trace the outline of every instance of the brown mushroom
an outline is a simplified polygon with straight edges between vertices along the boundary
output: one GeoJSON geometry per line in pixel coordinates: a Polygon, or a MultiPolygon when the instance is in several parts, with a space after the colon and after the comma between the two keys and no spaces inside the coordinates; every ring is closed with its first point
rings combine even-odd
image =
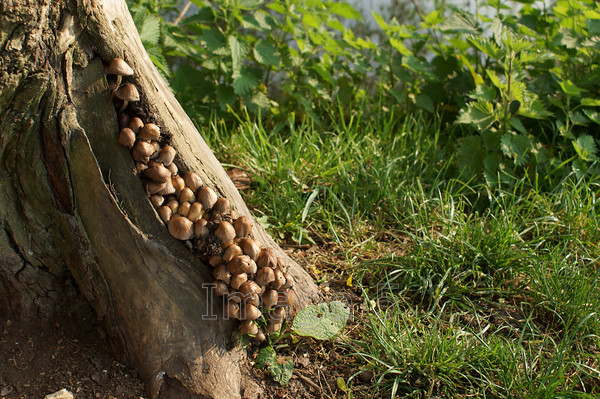
{"type": "Polygon", "coordinates": [[[119,111],[119,112],[123,112],[129,102],[134,102],[139,101],[139,95],[138,91],[134,85],[128,82],[127,84],[118,88],[114,93],[116,97],[124,101],[119,111]]]}
{"type": "Polygon", "coordinates": [[[159,163],[151,166],[143,172],[143,175],[148,178],[158,182],[166,182],[171,179],[171,174],[169,170],[161,164],[159,163]]]}
{"type": "Polygon", "coordinates": [[[240,333],[243,334],[250,335],[254,335],[258,333],[259,329],[255,322],[252,320],[248,320],[240,323],[239,327],[240,329],[240,333]]]}
{"type": "Polygon", "coordinates": [[[139,139],[155,141],[159,140],[160,136],[160,130],[158,126],[152,123],[146,123],[141,129],[138,135],[139,139]]]}
{"type": "Polygon", "coordinates": [[[256,260],[258,268],[269,267],[275,267],[277,263],[277,257],[274,249],[270,247],[267,247],[262,249],[256,260]]]}
{"type": "Polygon", "coordinates": [[[236,236],[242,238],[243,238],[251,234],[252,230],[253,224],[249,218],[245,216],[241,216],[235,220],[233,224],[234,227],[236,232],[236,236]]]}
{"type": "Polygon", "coordinates": [[[270,289],[265,292],[262,296],[262,300],[263,308],[266,310],[270,309],[277,305],[278,299],[278,293],[275,289],[270,289]]]}
{"type": "Polygon", "coordinates": [[[203,183],[200,177],[194,172],[187,172],[183,177],[186,186],[190,188],[193,192],[196,192],[201,186],[202,188],[203,183]]]}
{"type": "Polygon", "coordinates": [[[191,221],[195,223],[202,218],[203,212],[202,206],[200,202],[195,202],[191,204],[188,216],[187,216],[191,221]]]}
{"type": "Polygon", "coordinates": [[[261,313],[259,309],[255,306],[247,303],[246,305],[241,308],[240,313],[240,320],[254,320],[258,319],[261,315],[261,313]]]}
{"type": "Polygon", "coordinates": [[[120,86],[122,80],[122,76],[132,76],[134,73],[133,69],[121,58],[118,57],[113,59],[109,65],[105,67],[105,73],[110,74],[116,75],[117,77],[116,84],[116,88],[120,86]]]}
{"type": "Polygon", "coordinates": [[[249,238],[242,238],[238,243],[238,245],[242,250],[244,254],[249,256],[251,259],[256,260],[260,252],[260,246],[253,240],[249,238]]]}
{"type": "Polygon", "coordinates": [[[217,280],[221,280],[229,284],[231,280],[231,274],[227,269],[227,267],[223,264],[218,265],[214,270],[213,268],[213,277],[217,280]]]}
{"type": "Polygon", "coordinates": [[[133,117],[135,118],[132,118],[128,126],[136,135],[139,134],[140,131],[144,125],[143,121],[138,117],[133,117]]]}
{"type": "Polygon", "coordinates": [[[181,202],[187,201],[188,202],[195,202],[196,200],[194,193],[189,187],[184,187],[179,194],[179,198],[181,202]]]}
{"type": "Polygon", "coordinates": [[[226,248],[225,249],[223,253],[223,259],[225,262],[229,262],[236,256],[243,255],[243,253],[241,249],[238,245],[234,244],[230,245],[226,248]]]}
{"type": "Polygon", "coordinates": [[[211,209],[217,200],[218,198],[217,194],[213,190],[205,186],[200,188],[196,194],[198,199],[203,205],[204,209],[211,209]]]}
{"type": "Polygon", "coordinates": [[[258,285],[262,287],[266,287],[269,284],[275,281],[276,277],[274,271],[269,267],[264,267],[257,271],[256,278],[255,280],[258,285]]]}
{"type": "Polygon", "coordinates": [[[212,208],[213,213],[214,212],[223,213],[227,213],[230,209],[230,204],[228,199],[226,198],[219,198],[214,204],[212,208]]]}
{"type": "Polygon", "coordinates": [[[123,128],[120,133],[118,141],[121,145],[128,147],[130,150],[134,146],[136,138],[135,134],[131,129],[127,128],[123,128]]]}
{"type": "Polygon", "coordinates": [[[247,281],[247,274],[245,273],[240,273],[242,274],[238,274],[232,275],[230,283],[231,288],[235,289],[237,290],[243,283],[247,281]]]}
{"type": "Polygon", "coordinates": [[[233,274],[247,273],[249,269],[249,262],[250,258],[244,255],[239,256],[239,255],[234,257],[228,262],[227,266],[229,271],[233,274]]]}
{"type": "MultiPolygon", "coordinates": [[[[223,245],[227,244],[235,238],[235,230],[231,224],[225,221],[220,223],[215,231],[215,236],[220,240],[223,245]]],[[[201,201],[203,204],[203,208],[204,206],[206,210],[205,204],[201,201]]]]}
{"type": "Polygon", "coordinates": [[[182,216],[175,214],[170,218],[168,225],[168,229],[171,235],[176,238],[180,240],[188,240],[193,237],[194,231],[194,226],[192,222],[188,219],[182,216]]]}
{"type": "MultiPolygon", "coordinates": [[[[158,157],[157,156],[157,161],[163,163],[167,168],[171,165],[176,154],[176,150],[171,146],[169,145],[165,145],[162,149],[158,157]]],[[[176,174],[176,171],[175,173],[172,174],[176,174]]]]}

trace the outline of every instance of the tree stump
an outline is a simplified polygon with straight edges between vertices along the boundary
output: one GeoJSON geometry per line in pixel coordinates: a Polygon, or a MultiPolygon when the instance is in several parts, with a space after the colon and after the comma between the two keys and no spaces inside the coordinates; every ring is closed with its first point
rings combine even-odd
{"type": "MultiPolygon", "coordinates": [[[[4,0],[0,8],[0,198],[0,315],[27,319],[52,317],[61,312],[74,315],[85,302],[90,304],[120,360],[136,368],[151,397],[240,398],[245,376],[239,369],[245,354],[232,336],[236,323],[222,319],[222,303],[210,294],[210,269],[180,242],[170,236],[147,197],[128,150],[117,143],[119,129],[103,66],[115,57],[123,57],[136,73],[131,80],[141,92],[140,106],[155,123],[173,135],[172,144],[178,152],[177,161],[180,170],[197,172],[205,183],[229,200],[239,215],[251,216],[235,187],[168,88],[146,54],[124,0],[73,0],[65,3],[48,0],[4,0]]],[[[308,274],[286,256],[256,222],[256,239],[278,251],[296,280],[294,290],[302,305],[313,299],[318,290],[308,274]]]]}

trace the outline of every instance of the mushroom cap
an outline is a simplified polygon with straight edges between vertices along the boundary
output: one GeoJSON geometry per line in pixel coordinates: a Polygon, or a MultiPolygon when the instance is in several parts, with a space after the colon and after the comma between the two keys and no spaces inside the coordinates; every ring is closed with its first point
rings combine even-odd
{"type": "Polygon", "coordinates": [[[231,287],[232,288],[237,290],[242,284],[248,280],[248,277],[246,273],[242,273],[240,274],[236,274],[231,277],[230,285],[231,287]]]}
{"type": "Polygon", "coordinates": [[[177,214],[174,214],[169,221],[168,226],[169,233],[174,237],[180,240],[187,240],[193,237],[194,231],[194,224],[190,220],[185,217],[181,216],[177,214]]]}
{"type": "Polygon", "coordinates": [[[235,229],[237,237],[243,238],[251,234],[253,225],[253,224],[249,217],[243,216],[238,217],[233,223],[233,225],[235,229]]]}
{"type": "Polygon", "coordinates": [[[126,101],[133,101],[131,102],[139,101],[140,97],[139,98],[139,93],[135,86],[130,83],[125,84],[127,85],[122,86],[115,91],[115,96],[120,99],[126,101]]]}
{"type": "MultiPolygon", "coordinates": [[[[160,128],[156,125],[152,123],[146,123],[141,129],[138,135],[138,138],[146,140],[159,140],[160,136],[160,128]]],[[[127,101],[131,101],[133,100],[129,100],[127,101]]],[[[132,101],[136,101],[138,100],[134,100],[132,101]]]]}
{"type": "Polygon", "coordinates": [[[176,154],[176,150],[171,146],[167,145],[162,148],[162,149],[157,159],[157,161],[162,163],[167,167],[171,165],[174,158],[176,154]]]}
{"type": "Polygon", "coordinates": [[[225,249],[223,253],[223,260],[226,262],[230,262],[234,257],[239,255],[243,255],[242,249],[237,245],[236,244],[232,244],[225,248],[225,249]]]}
{"type": "Polygon", "coordinates": [[[135,144],[136,136],[134,132],[131,129],[127,128],[123,128],[120,133],[118,141],[120,144],[125,146],[131,149],[134,145],[135,144]]]}
{"type": "Polygon", "coordinates": [[[189,172],[185,174],[184,174],[183,178],[186,186],[190,188],[193,192],[196,192],[199,188],[203,186],[203,183],[200,177],[194,172],[189,172]]]}
{"type": "Polygon", "coordinates": [[[266,247],[262,249],[257,258],[256,261],[258,268],[269,267],[275,267],[277,263],[277,257],[276,253],[274,249],[270,247],[266,247]]]}
{"type": "Polygon", "coordinates": [[[110,64],[106,68],[106,72],[109,74],[119,75],[126,76],[130,76],[134,74],[133,69],[121,58],[117,57],[112,60],[110,64]]]}
{"type": "Polygon", "coordinates": [[[143,121],[138,117],[133,117],[129,123],[128,127],[137,134],[139,133],[141,129],[144,125],[143,121]]]}
{"type": "MultiPolygon", "coordinates": [[[[221,242],[223,244],[229,243],[231,241],[235,238],[235,230],[233,226],[229,223],[223,220],[218,226],[214,234],[221,242]]],[[[204,206],[204,202],[201,200],[204,206]]]]}
{"type": "MultiPolygon", "coordinates": [[[[211,209],[217,200],[218,198],[217,194],[211,189],[209,187],[203,186],[198,190],[197,195],[198,200],[202,203],[205,209],[211,209]]],[[[234,237],[235,235],[235,229],[234,231],[234,237]]]]}
{"type": "Polygon", "coordinates": [[[251,320],[247,320],[249,321],[244,321],[239,325],[240,331],[240,333],[245,334],[255,335],[255,334],[259,333],[259,329],[257,325],[251,320]]]}
{"type": "Polygon", "coordinates": [[[256,277],[256,282],[259,286],[264,287],[271,283],[275,281],[276,278],[275,273],[270,267],[265,267],[258,270],[256,277]]]}
{"type": "Polygon", "coordinates": [[[238,243],[239,246],[242,250],[245,255],[248,255],[251,259],[256,260],[257,257],[260,252],[260,247],[257,242],[249,238],[242,238],[238,243]]]}
{"type": "Polygon", "coordinates": [[[230,203],[228,199],[226,198],[220,198],[214,203],[213,208],[212,207],[213,212],[226,213],[230,210],[230,203]]]}
{"type": "Polygon", "coordinates": [[[236,274],[247,273],[249,270],[249,264],[250,260],[248,256],[243,255],[239,255],[234,257],[228,263],[228,269],[232,274],[236,274]]]}
{"type": "Polygon", "coordinates": [[[267,310],[277,305],[278,301],[278,293],[275,289],[270,289],[265,292],[262,296],[262,298],[263,308],[267,310]]]}
{"type": "Polygon", "coordinates": [[[166,182],[171,179],[171,172],[165,167],[160,164],[152,166],[147,169],[143,172],[144,176],[152,180],[159,182],[166,182]]]}
{"type": "Polygon", "coordinates": [[[254,320],[258,319],[261,315],[261,313],[259,309],[255,306],[251,304],[248,303],[241,309],[240,314],[240,320],[254,320]]]}

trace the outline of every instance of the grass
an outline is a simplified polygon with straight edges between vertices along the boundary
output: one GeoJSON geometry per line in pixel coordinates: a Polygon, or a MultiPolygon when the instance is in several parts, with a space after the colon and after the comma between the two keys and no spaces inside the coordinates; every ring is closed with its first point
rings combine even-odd
{"type": "MultiPolygon", "coordinates": [[[[550,188],[539,189],[536,175],[492,188],[458,179],[456,161],[449,155],[455,152],[451,131],[419,116],[402,117],[391,113],[366,121],[357,112],[322,130],[307,120],[299,125],[293,122],[261,124],[242,118],[234,128],[217,122],[201,132],[224,164],[238,166],[251,174],[252,188],[243,195],[256,214],[280,240],[319,245],[333,242],[340,252],[333,273],[325,274],[320,282],[352,275],[367,303],[371,304],[359,327],[360,334],[340,343],[356,360],[360,371],[369,368],[375,374],[369,395],[377,397],[477,397],[504,398],[598,397],[600,393],[600,292],[598,288],[600,249],[599,181],[578,181],[569,171],[561,170],[562,180],[550,188]]],[[[351,397],[354,377],[347,382],[351,397]]]]}

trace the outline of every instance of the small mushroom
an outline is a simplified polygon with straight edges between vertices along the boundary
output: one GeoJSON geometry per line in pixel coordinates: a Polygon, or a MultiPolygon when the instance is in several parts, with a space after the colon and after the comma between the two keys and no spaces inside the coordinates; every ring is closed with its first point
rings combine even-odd
{"type": "Polygon", "coordinates": [[[276,277],[275,276],[275,272],[269,267],[264,267],[257,271],[256,278],[255,280],[258,285],[262,287],[266,287],[269,284],[275,281],[276,277]]]}
{"type": "Polygon", "coordinates": [[[167,206],[171,209],[173,213],[177,213],[179,207],[179,203],[177,200],[173,199],[167,201],[166,206],[167,206]]]}
{"type": "Polygon", "coordinates": [[[168,223],[173,213],[173,211],[167,206],[165,205],[158,207],[157,211],[160,217],[166,225],[168,223]]]}
{"type": "Polygon", "coordinates": [[[162,148],[162,149],[157,159],[157,161],[163,163],[167,168],[171,165],[176,154],[175,148],[174,150],[173,146],[167,145],[162,148]]]}
{"type": "Polygon", "coordinates": [[[236,256],[228,262],[227,266],[229,271],[233,274],[247,273],[249,269],[249,264],[250,258],[244,255],[236,256]]]}
{"type": "Polygon", "coordinates": [[[239,327],[240,329],[240,333],[243,334],[250,335],[254,335],[259,333],[259,329],[255,322],[252,320],[248,320],[240,323],[239,327]]]}
{"type": "Polygon", "coordinates": [[[224,281],[228,284],[230,283],[231,279],[231,274],[227,269],[227,267],[223,264],[218,265],[214,270],[213,268],[213,276],[216,280],[220,280],[224,281]]]}
{"type": "Polygon", "coordinates": [[[114,93],[116,97],[124,101],[119,111],[119,112],[123,112],[129,102],[134,102],[139,101],[139,95],[138,91],[133,84],[127,82],[127,84],[118,88],[114,93]]]}
{"type": "Polygon", "coordinates": [[[177,175],[178,171],[178,167],[177,166],[174,162],[171,162],[167,167],[171,172],[173,176],[177,175]]]}
{"type": "Polygon", "coordinates": [[[296,297],[294,291],[293,291],[289,289],[285,290],[279,290],[278,293],[278,303],[283,306],[291,307],[295,305],[296,301],[296,297]]]}
{"type": "Polygon", "coordinates": [[[132,149],[132,156],[135,161],[148,163],[150,157],[154,152],[154,146],[150,143],[143,141],[136,141],[132,149]]]}
{"type": "Polygon", "coordinates": [[[223,263],[222,255],[218,254],[219,255],[214,255],[210,257],[208,261],[211,266],[216,267],[220,264],[223,263]]]}
{"type": "Polygon", "coordinates": [[[238,243],[238,245],[242,250],[244,254],[249,256],[251,259],[256,260],[260,252],[260,246],[255,241],[250,238],[242,238],[238,243]]]}
{"type": "Polygon", "coordinates": [[[270,247],[267,247],[262,249],[256,260],[258,268],[269,267],[275,267],[277,263],[277,257],[274,249],[270,247]]]}
{"type": "Polygon", "coordinates": [[[122,129],[129,126],[127,125],[130,123],[130,119],[131,119],[129,115],[125,113],[120,113],[118,116],[119,127],[122,129]]]}
{"type": "Polygon", "coordinates": [[[148,178],[158,182],[166,182],[171,180],[171,172],[165,167],[161,164],[158,163],[152,166],[151,166],[143,172],[143,175],[148,178]]]}
{"type": "Polygon", "coordinates": [[[282,323],[280,322],[276,322],[272,320],[271,319],[267,325],[266,332],[266,334],[271,334],[276,332],[280,330],[282,326],[282,323]]]}
{"type": "Polygon", "coordinates": [[[185,187],[184,179],[179,176],[173,176],[172,179],[172,184],[175,189],[175,192],[178,196],[185,187]]]}
{"type": "Polygon", "coordinates": [[[105,73],[110,74],[117,75],[116,88],[120,86],[122,80],[122,76],[130,76],[134,74],[133,69],[121,58],[118,57],[113,59],[109,65],[105,67],[105,73]]]}
{"type": "Polygon", "coordinates": [[[214,286],[215,292],[216,295],[221,296],[227,295],[229,293],[229,289],[226,283],[222,281],[216,281],[214,286]]]}
{"type": "Polygon", "coordinates": [[[155,194],[151,196],[150,200],[154,207],[157,208],[164,204],[164,197],[160,195],[155,194]]]}
{"type": "Polygon", "coordinates": [[[145,186],[146,192],[150,195],[159,194],[162,190],[166,188],[167,184],[166,182],[147,181],[145,182],[145,186]]]}
{"type": "Polygon", "coordinates": [[[240,285],[239,289],[238,289],[243,296],[247,296],[251,294],[260,294],[261,292],[261,288],[256,282],[252,281],[247,281],[240,285]]]}
{"type": "Polygon", "coordinates": [[[181,202],[177,212],[178,214],[187,218],[188,217],[191,205],[189,202],[181,202]]]}
{"type": "Polygon", "coordinates": [[[274,280],[271,284],[272,288],[278,289],[282,287],[286,282],[283,271],[282,271],[278,268],[274,270],[274,280]]]}
{"type": "Polygon", "coordinates": [[[144,125],[143,121],[138,117],[135,117],[131,119],[131,120],[128,127],[137,135],[143,127],[144,125]]]}
{"type": "Polygon", "coordinates": [[[160,130],[158,126],[152,123],[146,123],[141,129],[138,135],[139,139],[156,141],[159,140],[160,136],[160,130]]]}
{"type": "Polygon", "coordinates": [[[192,172],[187,172],[183,177],[186,186],[190,188],[193,192],[196,192],[201,186],[202,188],[203,183],[201,179],[196,173],[192,172]]]}
{"type": "Polygon", "coordinates": [[[242,274],[238,274],[232,275],[230,283],[231,288],[235,289],[237,290],[243,283],[247,281],[247,274],[245,273],[240,273],[242,274]]]}
{"type": "Polygon", "coordinates": [[[230,203],[228,199],[226,198],[219,198],[214,204],[212,208],[213,213],[214,212],[223,213],[227,213],[230,209],[230,203]]]}
{"type": "Polygon", "coordinates": [[[245,216],[241,216],[235,220],[233,224],[234,227],[236,232],[236,236],[242,238],[243,238],[251,234],[252,230],[253,224],[249,218],[245,216]]]}
{"type": "MultiPolygon", "coordinates": [[[[227,244],[235,238],[235,230],[231,224],[225,221],[220,223],[215,231],[215,236],[220,240],[223,245],[227,244]]],[[[203,207],[207,208],[203,202],[201,201],[203,203],[203,207]]]]}
{"type": "Polygon", "coordinates": [[[205,187],[202,187],[198,190],[197,195],[198,200],[202,203],[204,208],[208,210],[212,208],[218,198],[217,194],[211,189],[209,187],[203,186],[205,187]]]}
{"type": "Polygon", "coordinates": [[[157,193],[164,196],[169,195],[175,193],[175,189],[172,184],[171,180],[168,179],[165,183],[165,187],[157,193]]]}
{"type": "Polygon", "coordinates": [[[262,298],[263,308],[267,310],[272,308],[277,305],[278,299],[278,293],[275,289],[270,289],[265,292],[262,296],[262,298]]]}
{"type": "Polygon", "coordinates": [[[136,169],[138,173],[141,173],[148,168],[148,164],[144,162],[140,162],[136,161],[135,163],[136,169]]]}
{"type": "Polygon", "coordinates": [[[188,240],[193,237],[194,231],[194,226],[192,222],[188,219],[182,216],[175,214],[170,218],[168,225],[168,229],[171,235],[176,238],[180,240],[188,240]]]}
{"type": "Polygon", "coordinates": [[[266,336],[264,330],[261,328],[259,328],[257,333],[255,334],[254,335],[254,340],[258,342],[262,342],[266,340],[266,336]]]}
{"type": "Polygon", "coordinates": [[[185,201],[190,202],[195,202],[196,200],[194,193],[189,187],[184,187],[179,194],[180,201],[183,202],[185,201]]]}
{"type": "Polygon", "coordinates": [[[259,309],[255,306],[251,304],[246,304],[245,306],[241,308],[240,313],[240,320],[254,320],[258,319],[261,315],[261,313],[259,309]]]}
{"type": "Polygon", "coordinates": [[[280,287],[283,289],[288,289],[292,287],[294,283],[294,280],[291,274],[287,273],[284,273],[284,277],[286,282],[280,287]]]}
{"type": "Polygon", "coordinates": [[[118,141],[120,144],[125,146],[129,148],[129,149],[133,148],[134,144],[135,144],[136,136],[134,132],[131,129],[127,128],[123,128],[120,133],[118,141]]]}
{"type": "Polygon", "coordinates": [[[256,273],[258,269],[256,263],[254,260],[250,259],[248,271],[247,273],[251,275],[257,274],[256,273]]]}
{"type": "Polygon", "coordinates": [[[240,308],[239,304],[232,302],[228,302],[226,306],[225,307],[225,313],[226,317],[231,318],[237,318],[239,314],[240,308]]]}
{"type": "Polygon", "coordinates": [[[275,307],[271,313],[271,320],[278,322],[279,322],[283,321],[285,317],[286,311],[285,307],[281,306],[277,306],[279,307],[275,307]]]}
{"type": "Polygon", "coordinates": [[[191,221],[195,223],[199,220],[200,220],[203,214],[202,206],[200,202],[195,202],[191,204],[188,216],[187,216],[191,221]]]}
{"type": "Polygon", "coordinates": [[[223,253],[223,259],[225,262],[229,262],[236,256],[243,255],[243,253],[241,249],[238,245],[234,244],[230,245],[226,248],[225,249],[223,253]]]}
{"type": "Polygon", "coordinates": [[[245,295],[244,294],[243,299],[246,304],[251,304],[257,307],[260,305],[261,298],[259,294],[255,293],[249,293],[245,295]]]}

